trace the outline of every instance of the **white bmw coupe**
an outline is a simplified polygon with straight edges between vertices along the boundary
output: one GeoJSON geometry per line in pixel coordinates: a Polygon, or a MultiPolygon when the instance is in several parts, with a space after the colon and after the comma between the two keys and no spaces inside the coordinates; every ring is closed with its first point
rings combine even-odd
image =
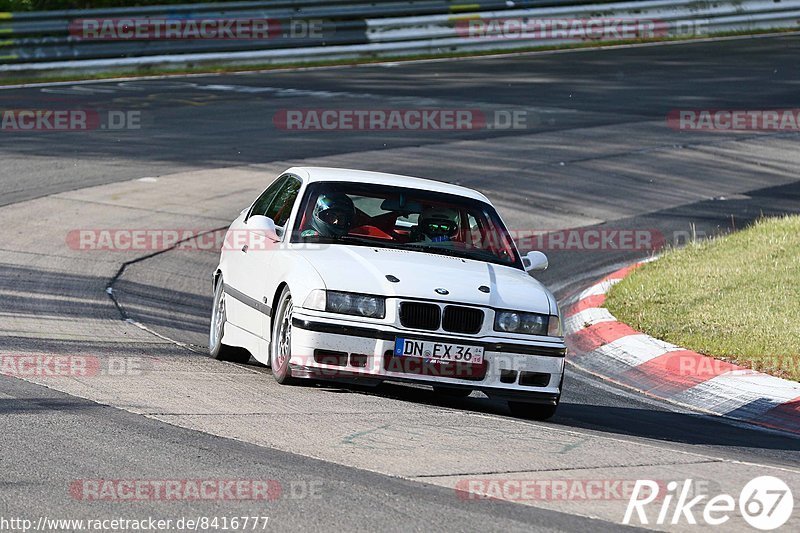
{"type": "Polygon", "coordinates": [[[213,279],[214,296],[209,345],[211,355],[222,360],[245,363],[251,356],[270,367],[277,382],[287,384],[303,378],[374,382],[384,380],[426,383],[442,394],[465,397],[475,390],[508,402],[512,415],[538,419],[550,418],[558,406],[563,383],[565,348],[558,308],[553,295],[527,272],[547,268],[547,259],[540,251],[521,256],[489,199],[474,190],[425,179],[345,169],[301,167],[289,169],[278,177],[230,226],[213,279]]]}

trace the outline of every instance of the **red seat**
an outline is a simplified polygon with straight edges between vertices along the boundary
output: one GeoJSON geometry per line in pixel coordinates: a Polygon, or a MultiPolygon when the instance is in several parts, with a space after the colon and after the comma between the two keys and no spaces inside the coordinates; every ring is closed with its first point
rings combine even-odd
{"type": "Polygon", "coordinates": [[[350,230],[349,234],[357,236],[366,236],[381,239],[392,240],[391,236],[379,228],[375,226],[369,225],[364,225],[357,227],[350,230]]]}

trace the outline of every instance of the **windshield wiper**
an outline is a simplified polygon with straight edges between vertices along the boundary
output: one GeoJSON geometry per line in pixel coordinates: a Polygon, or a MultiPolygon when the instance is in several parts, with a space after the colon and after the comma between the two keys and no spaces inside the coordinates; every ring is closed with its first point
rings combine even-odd
{"type": "Polygon", "coordinates": [[[456,257],[468,259],[470,258],[466,253],[455,250],[448,248],[427,245],[423,243],[410,243],[406,246],[412,248],[425,252],[456,257]]]}
{"type": "Polygon", "coordinates": [[[408,246],[425,252],[450,256],[465,259],[479,261],[486,261],[497,264],[507,266],[510,264],[505,262],[495,254],[489,250],[475,249],[468,251],[461,251],[445,248],[427,245],[424,243],[410,243],[408,246]]]}
{"type": "Polygon", "coordinates": [[[349,242],[381,248],[390,248],[397,249],[401,247],[400,245],[391,241],[375,239],[350,235],[345,235],[331,239],[332,243],[342,242],[349,242]]]}

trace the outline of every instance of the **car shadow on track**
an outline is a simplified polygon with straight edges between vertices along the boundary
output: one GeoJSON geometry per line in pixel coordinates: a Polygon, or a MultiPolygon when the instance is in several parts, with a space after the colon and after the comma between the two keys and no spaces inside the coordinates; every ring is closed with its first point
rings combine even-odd
{"type": "Polygon", "coordinates": [[[628,407],[562,402],[556,415],[546,422],[534,422],[512,417],[505,402],[490,399],[475,391],[469,398],[452,398],[434,392],[430,387],[388,382],[375,386],[367,386],[321,381],[308,381],[298,386],[319,388],[320,393],[374,395],[427,406],[453,409],[469,412],[496,415],[532,425],[545,424],[554,428],[575,429],[586,429],[607,435],[621,435],[649,439],[679,444],[716,446],[736,448],[754,448],[777,451],[779,456],[784,452],[796,452],[800,460],[800,437],[764,431],[752,426],[730,424],[716,417],[701,414],[674,412],[655,408],[645,404],[641,407],[628,407]]]}
{"type": "Polygon", "coordinates": [[[650,408],[638,408],[614,406],[603,406],[567,403],[562,403],[557,414],[553,421],[559,425],[600,431],[607,433],[651,439],[682,444],[756,448],[768,450],[780,450],[797,452],[800,460],[800,437],[766,431],[752,425],[733,423],[711,415],[675,412],[650,408]]]}

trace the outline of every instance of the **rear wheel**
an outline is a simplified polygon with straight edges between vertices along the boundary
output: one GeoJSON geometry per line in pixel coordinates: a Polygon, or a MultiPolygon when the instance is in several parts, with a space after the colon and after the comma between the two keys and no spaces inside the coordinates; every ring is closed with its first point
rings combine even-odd
{"type": "Polygon", "coordinates": [[[523,402],[509,401],[508,405],[512,415],[515,417],[542,421],[551,418],[556,412],[558,405],[550,405],[536,404],[523,402]]]}
{"type": "Polygon", "coordinates": [[[242,364],[248,362],[250,358],[250,353],[244,348],[229,346],[222,343],[222,339],[226,322],[226,315],[223,277],[220,278],[215,289],[209,337],[209,352],[211,356],[219,360],[233,362],[242,364]]]}
{"type": "Polygon", "coordinates": [[[434,386],[433,389],[437,394],[454,398],[462,398],[467,397],[471,394],[472,390],[471,389],[454,387],[438,386],[434,386]]]}
{"type": "Polygon", "coordinates": [[[292,349],[292,330],[293,304],[291,294],[287,286],[282,292],[276,304],[270,347],[270,361],[273,375],[278,383],[287,385],[296,383],[297,379],[291,376],[290,362],[292,349]]]}

